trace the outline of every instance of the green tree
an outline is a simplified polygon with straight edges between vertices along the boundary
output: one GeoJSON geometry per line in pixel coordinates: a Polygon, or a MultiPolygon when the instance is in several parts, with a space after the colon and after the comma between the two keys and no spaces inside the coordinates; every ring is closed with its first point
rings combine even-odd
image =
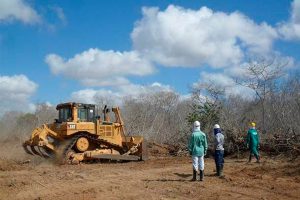
{"type": "Polygon", "coordinates": [[[209,84],[204,84],[199,85],[195,88],[193,88],[192,95],[192,102],[191,109],[192,111],[188,114],[187,119],[188,123],[192,125],[195,120],[200,121],[201,125],[201,129],[206,131],[210,131],[211,127],[216,123],[219,123],[220,119],[220,112],[222,108],[222,99],[224,96],[224,90],[219,87],[217,87],[211,83],[209,84]]]}

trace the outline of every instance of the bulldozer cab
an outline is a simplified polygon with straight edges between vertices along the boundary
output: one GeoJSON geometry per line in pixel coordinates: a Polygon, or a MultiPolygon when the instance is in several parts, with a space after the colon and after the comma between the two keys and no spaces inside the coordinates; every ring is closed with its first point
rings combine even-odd
{"type": "Polygon", "coordinates": [[[91,104],[73,103],[65,103],[57,105],[56,109],[58,110],[59,115],[57,121],[56,119],[56,123],[71,122],[94,122],[95,118],[95,105],[91,104]]]}

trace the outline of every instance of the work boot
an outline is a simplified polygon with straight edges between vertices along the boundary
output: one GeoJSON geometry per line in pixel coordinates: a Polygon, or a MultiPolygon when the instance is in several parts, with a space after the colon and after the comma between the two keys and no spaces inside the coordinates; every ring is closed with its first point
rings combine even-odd
{"type": "Polygon", "coordinates": [[[249,157],[248,163],[251,163],[252,158],[252,154],[250,154],[249,157]]]}
{"type": "Polygon", "coordinates": [[[220,170],[219,173],[219,177],[222,177],[223,175],[223,164],[219,166],[220,170]]]}
{"type": "Polygon", "coordinates": [[[203,181],[204,175],[204,170],[200,170],[200,181],[203,181]]]}
{"type": "Polygon", "coordinates": [[[220,165],[217,165],[216,168],[216,175],[219,176],[220,176],[220,165]]]}
{"type": "Polygon", "coordinates": [[[191,181],[196,181],[196,173],[197,173],[195,169],[193,169],[193,179],[192,177],[191,181]]]}
{"type": "Polygon", "coordinates": [[[260,156],[258,154],[256,157],[257,160],[256,163],[260,163],[260,156]]]}

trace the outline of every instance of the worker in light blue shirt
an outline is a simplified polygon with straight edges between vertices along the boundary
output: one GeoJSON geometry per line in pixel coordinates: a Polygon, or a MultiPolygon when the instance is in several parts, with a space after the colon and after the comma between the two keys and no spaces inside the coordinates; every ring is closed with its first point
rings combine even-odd
{"type": "Polygon", "coordinates": [[[221,177],[223,175],[224,159],[224,146],[223,148],[224,142],[224,136],[220,127],[218,124],[215,124],[214,127],[214,144],[215,152],[214,157],[215,155],[215,160],[217,176],[221,177]]]}

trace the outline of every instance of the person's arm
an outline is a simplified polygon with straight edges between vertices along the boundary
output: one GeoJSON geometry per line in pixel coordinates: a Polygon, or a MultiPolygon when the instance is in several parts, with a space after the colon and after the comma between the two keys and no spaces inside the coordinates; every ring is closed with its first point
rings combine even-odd
{"type": "Polygon", "coordinates": [[[207,149],[208,147],[206,135],[204,135],[204,155],[208,154],[207,153],[207,149]]]}
{"type": "Polygon", "coordinates": [[[189,140],[188,146],[188,150],[190,155],[192,154],[193,146],[193,135],[192,135],[189,140]]]}
{"type": "Polygon", "coordinates": [[[225,137],[223,133],[222,132],[220,139],[220,143],[223,148],[224,148],[224,142],[225,138],[224,140],[225,137]]]}
{"type": "Polygon", "coordinates": [[[250,134],[251,134],[249,130],[247,133],[246,143],[247,147],[250,143],[250,134]]]}
{"type": "Polygon", "coordinates": [[[219,143],[217,135],[214,135],[214,149],[216,149],[219,143]]]}
{"type": "Polygon", "coordinates": [[[218,135],[215,135],[215,142],[217,148],[220,144],[221,142],[221,139],[220,134],[216,134],[218,135]]]}
{"type": "Polygon", "coordinates": [[[257,138],[258,146],[260,143],[260,137],[258,131],[257,133],[257,138]]]}

